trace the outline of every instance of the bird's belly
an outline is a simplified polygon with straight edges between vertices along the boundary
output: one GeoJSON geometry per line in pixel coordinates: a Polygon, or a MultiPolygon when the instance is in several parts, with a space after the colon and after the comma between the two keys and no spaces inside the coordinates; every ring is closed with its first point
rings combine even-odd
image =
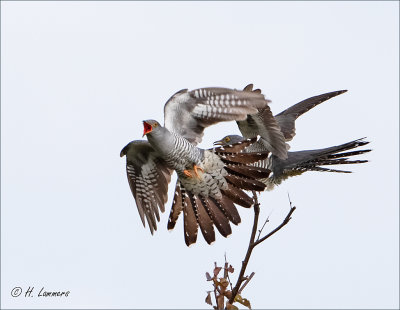
{"type": "Polygon", "coordinates": [[[203,159],[198,166],[202,170],[198,169],[197,171],[197,175],[193,173],[191,178],[183,173],[182,174],[178,172],[178,175],[181,181],[183,186],[189,191],[193,192],[193,194],[198,195],[205,197],[210,196],[220,200],[222,196],[221,189],[227,190],[228,186],[226,179],[224,178],[227,174],[223,163],[218,156],[209,151],[205,151],[205,155],[203,159]]]}

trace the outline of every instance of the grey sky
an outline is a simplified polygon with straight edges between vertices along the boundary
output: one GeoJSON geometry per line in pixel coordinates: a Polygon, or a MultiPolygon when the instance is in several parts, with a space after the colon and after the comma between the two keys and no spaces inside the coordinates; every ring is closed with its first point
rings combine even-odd
{"type": "MultiPolygon", "coordinates": [[[[351,167],[355,174],[308,173],[287,181],[272,192],[263,192],[261,218],[271,217],[267,230],[280,222],[289,208],[287,192],[297,207],[291,223],[275,236],[256,249],[247,270],[257,273],[242,295],[250,300],[254,308],[399,308],[399,300],[398,122],[399,108],[399,2],[104,2],[1,2],[1,308],[207,308],[204,300],[212,285],[205,279],[205,271],[212,271],[214,261],[222,264],[225,252],[230,263],[239,271],[250,233],[253,211],[241,209],[242,222],[228,239],[218,236],[216,244],[209,246],[200,238],[195,246],[188,248],[184,244],[182,219],[171,234],[166,229],[170,200],[154,237],[142,225],[125,176],[125,160],[119,157],[120,150],[131,140],[140,139],[143,131],[141,120],[152,118],[162,120],[164,103],[176,90],[209,86],[240,88],[252,82],[272,101],[271,108],[275,114],[303,99],[329,91],[348,89],[348,93],[330,100],[301,117],[297,123],[297,134],[291,145],[293,151],[334,145],[367,136],[374,151],[364,156],[370,163],[351,167]],[[12,298],[10,292],[16,286],[72,291],[67,298],[12,298]]],[[[201,146],[208,147],[215,140],[229,133],[239,133],[234,122],[208,128],[201,146]]]]}

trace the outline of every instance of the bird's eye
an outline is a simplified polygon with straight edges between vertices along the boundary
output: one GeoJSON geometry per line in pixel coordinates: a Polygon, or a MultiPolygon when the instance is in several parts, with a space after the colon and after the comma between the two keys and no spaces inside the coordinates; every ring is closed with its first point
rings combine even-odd
{"type": "Polygon", "coordinates": [[[154,127],[158,127],[158,123],[154,123],[153,127],[156,128],[154,127]]]}
{"type": "Polygon", "coordinates": [[[226,142],[230,142],[231,139],[228,137],[226,137],[225,140],[226,142]]]}

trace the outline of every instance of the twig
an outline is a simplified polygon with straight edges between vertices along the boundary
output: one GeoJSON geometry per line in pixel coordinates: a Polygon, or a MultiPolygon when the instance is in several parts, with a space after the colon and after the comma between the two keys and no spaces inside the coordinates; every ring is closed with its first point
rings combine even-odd
{"type": "Polygon", "coordinates": [[[258,241],[260,238],[260,236],[265,226],[269,221],[269,216],[268,216],[263,225],[259,231],[259,232],[258,236],[256,240],[258,241]]]}
{"type": "Polygon", "coordinates": [[[252,231],[246,255],[244,261],[242,261],[242,267],[239,274],[237,282],[232,291],[232,295],[228,303],[233,304],[235,298],[238,293],[239,289],[241,285],[244,280],[244,274],[252,252],[253,248],[254,250],[253,242],[254,244],[254,239],[257,231],[258,221],[260,209],[259,208],[259,204],[257,195],[253,191],[254,201],[254,218],[252,231]]]}
{"type": "Polygon", "coordinates": [[[214,285],[214,294],[215,300],[218,306],[217,290],[217,286],[215,285],[214,285]]]}
{"type": "Polygon", "coordinates": [[[256,246],[260,243],[264,241],[270,237],[286,225],[291,220],[291,216],[294,211],[295,211],[296,207],[291,207],[290,211],[289,212],[282,223],[276,228],[272,231],[262,238],[254,242],[253,246],[255,247],[256,246]]]}
{"type": "Polygon", "coordinates": [[[224,272],[224,278],[227,278],[228,274],[228,263],[226,257],[226,251],[224,257],[225,257],[224,272]]]}
{"type": "Polygon", "coordinates": [[[248,284],[255,274],[253,271],[248,278],[246,280],[240,289],[239,288],[238,294],[242,294],[241,293],[247,284],[248,284]]]}
{"type": "Polygon", "coordinates": [[[245,258],[242,262],[242,266],[238,277],[237,282],[232,291],[232,295],[229,299],[229,304],[233,304],[236,296],[241,293],[241,292],[251,279],[254,273],[246,279],[244,276],[250,257],[254,248],[261,243],[270,237],[286,225],[290,220],[292,215],[296,208],[292,204],[289,197],[290,206],[290,210],[289,212],[281,224],[272,231],[265,236],[260,239],[261,233],[265,225],[268,221],[268,217],[263,226],[260,230],[257,240],[255,242],[255,238],[257,231],[258,221],[259,219],[260,207],[256,193],[253,190],[254,204],[254,217],[253,226],[249,243],[245,258]],[[247,282],[242,286],[242,283],[245,281],[247,282]]]}
{"type": "Polygon", "coordinates": [[[228,279],[231,291],[232,291],[233,287],[232,289],[232,283],[229,276],[229,272],[227,272],[227,268],[230,266],[227,266],[226,251],[225,254],[225,265],[226,269],[225,267],[226,276],[223,276],[228,279]]]}

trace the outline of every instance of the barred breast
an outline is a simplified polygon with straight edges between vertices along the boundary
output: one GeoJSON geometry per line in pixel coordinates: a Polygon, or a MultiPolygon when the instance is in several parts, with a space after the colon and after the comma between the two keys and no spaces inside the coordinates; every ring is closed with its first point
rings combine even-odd
{"type": "Polygon", "coordinates": [[[203,197],[208,197],[210,196],[218,200],[222,198],[221,190],[227,190],[228,186],[227,182],[225,178],[228,174],[224,168],[224,164],[219,156],[208,150],[204,150],[204,155],[203,160],[199,163],[199,167],[203,169],[204,173],[200,170],[198,171],[199,175],[199,178],[189,178],[184,175],[179,175],[183,186],[189,191],[195,195],[199,195],[203,197]]]}
{"type": "Polygon", "coordinates": [[[194,164],[201,166],[201,163],[204,157],[204,150],[200,149],[196,147],[187,140],[180,136],[175,133],[171,133],[173,136],[173,145],[170,149],[165,155],[165,160],[169,166],[177,172],[180,177],[185,169],[192,169],[194,164]]]}

